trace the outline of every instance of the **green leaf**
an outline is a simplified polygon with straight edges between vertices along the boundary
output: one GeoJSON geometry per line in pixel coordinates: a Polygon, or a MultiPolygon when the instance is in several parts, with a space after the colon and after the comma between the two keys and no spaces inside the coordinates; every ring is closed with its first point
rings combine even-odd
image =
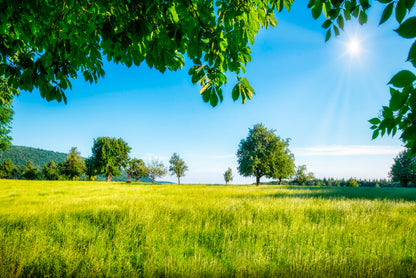
{"type": "Polygon", "coordinates": [[[344,14],[345,20],[350,20],[351,19],[351,15],[349,11],[350,10],[344,9],[344,14]]]}
{"type": "Polygon", "coordinates": [[[217,95],[214,91],[214,89],[212,89],[212,91],[210,95],[210,103],[212,107],[214,107],[218,104],[218,100],[219,100],[217,95]]]}
{"type": "Polygon", "coordinates": [[[411,9],[412,9],[415,3],[415,0],[406,0],[405,3],[405,5],[409,12],[411,9]]]}
{"type": "Polygon", "coordinates": [[[341,28],[343,31],[344,27],[344,19],[341,14],[339,17],[338,15],[337,21],[339,28],[341,28]]]}
{"type": "Polygon", "coordinates": [[[364,11],[360,11],[359,16],[359,21],[360,25],[362,25],[366,23],[367,21],[367,15],[364,11]]]}
{"type": "Polygon", "coordinates": [[[392,84],[394,87],[401,88],[405,87],[412,84],[416,79],[416,76],[411,72],[407,70],[402,70],[404,71],[401,71],[394,76],[393,77],[388,84],[392,84]]]}
{"type": "Polygon", "coordinates": [[[406,11],[405,0],[399,0],[396,6],[396,19],[400,24],[404,18],[406,14],[406,11]]]}
{"type": "Polygon", "coordinates": [[[411,61],[416,60],[416,40],[412,45],[409,52],[407,60],[408,61],[413,62],[411,61]]]}
{"type": "Polygon", "coordinates": [[[241,90],[239,81],[234,87],[232,91],[232,97],[233,101],[235,101],[239,98],[240,94],[240,90],[241,90]]]}
{"type": "Polygon", "coordinates": [[[328,29],[327,34],[326,32],[325,42],[326,42],[330,39],[331,35],[331,29],[328,29]]]}
{"type": "Polygon", "coordinates": [[[380,123],[382,121],[378,118],[376,117],[369,120],[369,121],[371,124],[376,125],[380,123]]]}
{"type": "Polygon", "coordinates": [[[322,27],[326,29],[329,28],[332,22],[331,20],[326,20],[322,25],[322,27]]]}
{"type": "Polygon", "coordinates": [[[313,8],[312,9],[312,15],[314,19],[318,19],[320,16],[322,12],[322,3],[318,0],[319,1],[315,1],[315,4],[313,8]]]}
{"type": "Polygon", "coordinates": [[[405,103],[408,97],[409,96],[405,93],[402,93],[396,90],[395,89],[390,100],[390,104],[389,106],[392,111],[396,111],[400,109],[405,103]]]}
{"type": "Polygon", "coordinates": [[[393,1],[391,0],[377,0],[378,2],[386,4],[387,3],[389,3],[393,1]]]}
{"type": "Polygon", "coordinates": [[[340,33],[340,32],[338,27],[334,25],[333,28],[334,26],[334,32],[337,37],[340,33]]]}
{"type": "Polygon", "coordinates": [[[416,17],[412,17],[400,24],[399,28],[395,30],[399,35],[405,38],[412,38],[416,37],[416,17]]]}
{"type": "Polygon", "coordinates": [[[377,129],[378,130],[374,130],[372,137],[372,140],[376,139],[379,135],[379,130],[377,129]]]}
{"type": "Polygon", "coordinates": [[[394,3],[393,2],[388,5],[387,6],[384,10],[382,14],[381,21],[380,19],[379,25],[383,24],[385,22],[389,19],[392,14],[393,9],[394,5],[394,3]]]}

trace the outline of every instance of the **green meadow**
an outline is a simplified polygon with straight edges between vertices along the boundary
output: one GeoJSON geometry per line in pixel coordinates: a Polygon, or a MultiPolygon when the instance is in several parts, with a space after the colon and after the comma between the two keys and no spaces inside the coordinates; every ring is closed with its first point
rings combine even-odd
{"type": "Polygon", "coordinates": [[[273,276],[278,277],[407,277],[416,276],[416,189],[406,188],[354,188],[244,185],[234,186],[136,184],[95,182],[0,180],[0,277],[138,277],[142,276],[187,277],[273,276]]]}

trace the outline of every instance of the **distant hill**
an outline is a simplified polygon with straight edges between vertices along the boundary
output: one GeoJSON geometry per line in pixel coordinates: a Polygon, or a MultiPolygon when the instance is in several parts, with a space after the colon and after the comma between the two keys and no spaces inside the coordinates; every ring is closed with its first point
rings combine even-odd
{"type": "Polygon", "coordinates": [[[0,152],[0,162],[10,158],[15,165],[23,166],[30,160],[32,161],[33,165],[41,169],[43,165],[52,160],[56,163],[56,164],[60,162],[65,161],[67,154],[35,148],[22,146],[12,146],[11,149],[4,152],[0,152]]]}

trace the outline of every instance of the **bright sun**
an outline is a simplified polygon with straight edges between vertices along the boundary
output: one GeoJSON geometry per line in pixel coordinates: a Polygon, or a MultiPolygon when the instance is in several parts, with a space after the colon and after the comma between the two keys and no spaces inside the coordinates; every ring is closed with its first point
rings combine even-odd
{"type": "Polygon", "coordinates": [[[356,38],[352,38],[348,41],[347,46],[347,50],[350,55],[354,56],[358,56],[360,54],[361,50],[360,42],[356,38]]]}

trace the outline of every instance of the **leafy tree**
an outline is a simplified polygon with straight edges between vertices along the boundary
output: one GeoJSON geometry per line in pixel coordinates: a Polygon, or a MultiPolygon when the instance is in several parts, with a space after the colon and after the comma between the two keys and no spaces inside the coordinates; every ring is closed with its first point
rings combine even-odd
{"type": "Polygon", "coordinates": [[[92,162],[98,174],[104,174],[107,178],[107,182],[110,182],[112,176],[117,176],[121,174],[121,168],[125,166],[127,162],[129,157],[128,155],[131,149],[125,141],[120,138],[98,137],[100,138],[94,139],[92,150],[92,154],[91,158],[93,162],[92,162]]]}
{"type": "Polygon", "coordinates": [[[86,168],[84,160],[80,155],[80,152],[78,152],[76,147],[72,147],[66,158],[65,162],[63,164],[63,168],[62,173],[67,176],[75,182],[75,178],[80,176],[85,172],[86,168]]]}
{"type": "Polygon", "coordinates": [[[224,175],[224,179],[226,183],[227,185],[228,183],[229,182],[233,180],[232,172],[232,169],[230,168],[229,168],[225,171],[224,175]]]}
{"type": "Polygon", "coordinates": [[[33,165],[32,161],[28,161],[26,165],[24,167],[22,172],[22,176],[26,179],[30,180],[34,180],[38,178],[39,173],[39,169],[33,165]]]}
{"type": "Polygon", "coordinates": [[[94,181],[97,175],[97,171],[95,167],[94,166],[94,160],[93,162],[92,158],[87,158],[85,161],[86,170],[85,173],[89,181],[94,181]]]}
{"type": "Polygon", "coordinates": [[[294,155],[291,153],[288,147],[289,145],[289,139],[287,139],[282,141],[284,145],[284,148],[280,148],[277,157],[276,163],[273,175],[273,178],[277,178],[279,179],[279,183],[281,186],[282,182],[282,178],[283,179],[289,178],[294,174],[295,170],[294,155]]]}
{"type": "Polygon", "coordinates": [[[359,185],[355,179],[351,178],[347,181],[346,186],[349,187],[359,187],[359,185]]]}
{"type": "Polygon", "coordinates": [[[391,168],[391,170],[389,173],[389,177],[393,180],[391,181],[399,182],[406,187],[407,187],[409,183],[415,180],[416,176],[416,157],[409,157],[410,155],[409,150],[404,150],[406,151],[401,152],[398,156],[394,158],[394,163],[391,168]]]}
{"type": "Polygon", "coordinates": [[[43,176],[48,180],[58,180],[60,176],[60,172],[58,166],[59,165],[56,165],[54,161],[50,161],[43,166],[42,171],[43,176]]]}
{"type": "Polygon", "coordinates": [[[277,165],[279,164],[279,160],[284,153],[287,140],[281,140],[280,137],[276,136],[274,130],[269,130],[261,124],[257,124],[251,129],[249,129],[249,134],[246,139],[240,140],[239,148],[237,152],[238,164],[238,170],[241,175],[246,176],[256,176],[256,185],[259,186],[261,177],[265,176],[270,178],[274,176],[278,173],[277,165]]]}
{"type": "Polygon", "coordinates": [[[152,180],[153,183],[155,183],[156,178],[165,176],[167,174],[167,170],[163,163],[164,162],[162,162],[158,160],[152,160],[147,166],[149,172],[149,176],[152,180]]]}
{"type": "Polygon", "coordinates": [[[180,184],[180,177],[185,175],[185,172],[188,171],[188,167],[182,159],[175,153],[174,153],[170,159],[169,161],[170,165],[169,168],[169,172],[171,172],[171,175],[176,175],[176,176],[178,179],[178,184],[180,184]]]}
{"type": "Polygon", "coordinates": [[[16,167],[11,160],[12,159],[7,159],[0,163],[0,178],[10,178],[13,176],[13,172],[16,171],[16,167]]]}
{"type": "MultiPolygon", "coordinates": [[[[65,89],[72,88],[71,81],[81,74],[85,80],[91,83],[104,76],[103,59],[128,66],[145,64],[162,72],[183,69],[186,55],[193,64],[189,71],[192,82],[201,86],[200,92],[204,101],[216,106],[223,98],[222,88],[227,82],[226,73],[236,73],[236,83],[232,90],[232,98],[244,102],[252,97],[254,91],[246,78],[241,75],[251,57],[251,46],[259,29],[277,25],[275,11],[290,10],[293,0],[223,1],[181,1],[177,0],[163,1],[71,1],[56,0],[52,2],[36,1],[0,1],[1,42],[0,47],[0,87],[6,87],[9,95],[17,95],[20,90],[32,91],[36,87],[47,101],[56,100],[66,102],[65,89]]],[[[383,108],[382,116],[371,120],[374,130],[374,138],[386,132],[394,135],[398,129],[403,131],[401,137],[412,154],[416,154],[416,120],[415,105],[416,91],[413,85],[416,77],[410,70],[398,72],[390,81],[393,87],[390,105],[383,108]]],[[[367,10],[371,7],[368,0],[353,1],[349,0],[309,0],[308,5],[315,20],[323,14],[325,18],[322,27],[326,29],[325,40],[329,40],[333,34],[339,35],[346,21],[356,18],[361,25],[367,22],[367,10]]],[[[402,38],[412,39],[416,38],[416,18],[411,12],[415,4],[414,0],[378,0],[386,6],[381,16],[380,24],[386,22],[394,12],[399,27],[395,30],[402,38]]],[[[416,66],[416,41],[410,49],[407,60],[416,66]]],[[[0,138],[3,142],[8,140],[8,136],[0,138]]]]}
{"type": "Polygon", "coordinates": [[[131,178],[135,178],[136,182],[141,178],[146,177],[149,175],[149,171],[142,159],[133,158],[128,160],[125,167],[125,171],[127,175],[127,182],[131,182],[131,178]]]}
{"type": "MultiPolygon", "coordinates": [[[[9,134],[11,130],[11,124],[13,117],[14,112],[12,106],[13,95],[8,88],[8,86],[4,83],[4,79],[0,76],[0,151],[5,151],[11,147],[11,137],[9,134]]],[[[1,49],[0,52],[1,54],[1,49]]]]}
{"type": "Polygon", "coordinates": [[[306,165],[301,165],[297,167],[295,173],[295,177],[294,182],[299,185],[302,185],[309,181],[314,179],[314,174],[311,172],[307,173],[307,170],[306,165]]]}

